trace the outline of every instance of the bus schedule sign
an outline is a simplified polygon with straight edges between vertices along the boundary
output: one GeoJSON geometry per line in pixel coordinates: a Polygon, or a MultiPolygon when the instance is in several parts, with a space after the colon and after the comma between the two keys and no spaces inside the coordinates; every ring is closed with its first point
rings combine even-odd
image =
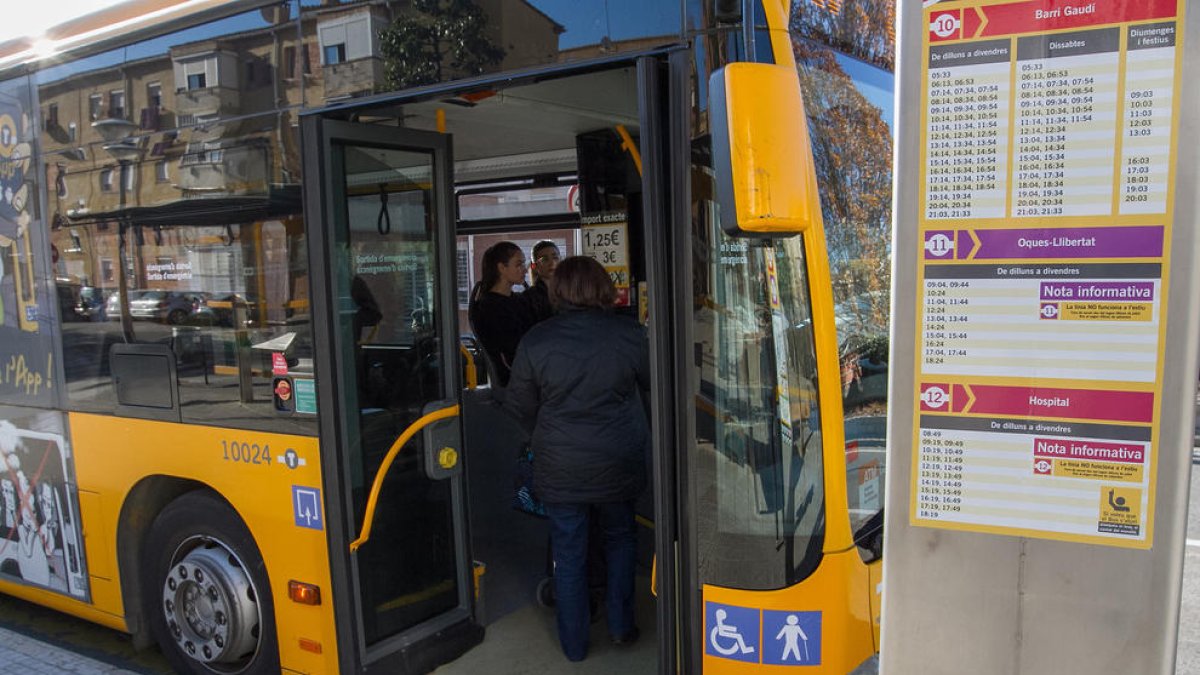
{"type": "Polygon", "coordinates": [[[910,523],[919,525],[1142,548],[1151,547],[1163,359],[1181,68],[1181,0],[1126,2],[1031,0],[983,4],[977,1],[934,4],[925,9],[921,177],[916,398],[910,523]]]}

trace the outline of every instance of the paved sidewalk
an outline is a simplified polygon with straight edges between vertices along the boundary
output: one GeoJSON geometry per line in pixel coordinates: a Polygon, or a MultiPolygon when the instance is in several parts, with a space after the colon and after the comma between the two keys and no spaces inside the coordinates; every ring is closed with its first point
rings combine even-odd
{"type": "Polygon", "coordinates": [[[136,675],[135,671],[127,670],[65,650],[51,644],[8,630],[0,628],[0,673],[9,674],[58,675],[66,673],[84,675],[136,675]]]}

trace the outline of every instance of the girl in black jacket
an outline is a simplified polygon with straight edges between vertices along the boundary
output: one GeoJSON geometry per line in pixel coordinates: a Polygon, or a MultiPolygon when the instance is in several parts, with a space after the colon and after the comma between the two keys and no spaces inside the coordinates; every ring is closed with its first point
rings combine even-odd
{"type": "Polygon", "coordinates": [[[558,264],[551,293],[559,314],[535,326],[522,338],[513,367],[505,405],[531,433],[534,462],[534,486],[550,521],[559,638],[565,654],[572,662],[584,659],[588,648],[589,614],[586,560],[590,519],[599,518],[607,569],[606,605],[609,634],[618,645],[635,641],[639,632],[634,623],[634,576],[636,557],[634,502],[646,486],[645,457],[649,434],[640,394],[649,388],[647,344],[641,328],[634,320],[609,313],[616,294],[609,276],[599,263],[588,257],[570,257],[558,264]]]}
{"type": "Polygon", "coordinates": [[[495,367],[499,386],[507,385],[510,371],[520,339],[536,321],[530,304],[512,293],[513,286],[525,283],[526,260],[519,246],[511,242],[501,241],[486,249],[481,264],[481,279],[472,291],[468,314],[468,318],[477,337],[495,367]]]}

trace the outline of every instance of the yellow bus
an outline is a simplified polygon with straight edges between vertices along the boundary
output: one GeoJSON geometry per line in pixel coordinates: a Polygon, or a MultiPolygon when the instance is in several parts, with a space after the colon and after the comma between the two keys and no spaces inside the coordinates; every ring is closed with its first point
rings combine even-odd
{"type": "Polygon", "coordinates": [[[180,673],[560,673],[565,663],[555,640],[545,522],[513,508],[514,468],[526,442],[506,415],[465,313],[483,251],[495,241],[555,242],[563,254],[596,256],[615,279],[618,311],[644,324],[652,362],[650,489],[640,502],[639,643],[609,647],[598,622],[586,673],[868,672],[878,646],[889,270],[892,6],[876,0],[689,0],[640,4],[601,0],[134,0],[0,47],[0,566],[0,591],[131,634],[138,645],[156,644],[180,673]]]}

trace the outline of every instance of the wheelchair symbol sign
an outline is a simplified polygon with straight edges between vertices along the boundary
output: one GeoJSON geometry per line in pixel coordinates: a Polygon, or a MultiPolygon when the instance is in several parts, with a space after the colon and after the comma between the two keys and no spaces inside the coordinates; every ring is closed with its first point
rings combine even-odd
{"type": "Polygon", "coordinates": [[[705,620],[706,654],[719,658],[756,663],[760,663],[760,610],[710,602],[706,602],[705,620]]]}

